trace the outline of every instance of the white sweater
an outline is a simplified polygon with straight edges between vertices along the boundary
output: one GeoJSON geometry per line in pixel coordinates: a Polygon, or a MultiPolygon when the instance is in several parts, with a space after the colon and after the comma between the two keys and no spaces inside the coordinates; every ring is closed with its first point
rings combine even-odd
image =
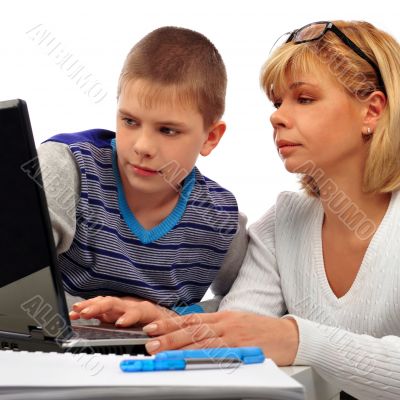
{"type": "Polygon", "coordinates": [[[282,316],[288,313],[297,320],[300,338],[299,348],[294,364],[313,366],[319,374],[350,394],[360,399],[400,399],[400,285],[400,193],[396,192],[392,196],[388,209],[367,250],[353,285],[343,297],[337,298],[330,287],[325,273],[321,237],[321,231],[324,212],[320,200],[298,193],[283,193],[279,196],[275,206],[249,228],[250,240],[248,250],[238,277],[230,291],[220,304],[220,309],[231,309],[258,313],[263,315],[282,316]]]}

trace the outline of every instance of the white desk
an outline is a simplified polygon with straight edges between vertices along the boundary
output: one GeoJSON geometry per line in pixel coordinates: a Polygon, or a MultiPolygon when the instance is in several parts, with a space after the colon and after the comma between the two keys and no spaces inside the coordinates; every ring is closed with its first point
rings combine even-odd
{"type": "Polygon", "coordinates": [[[289,398],[311,400],[338,400],[339,390],[326,382],[309,367],[292,367],[278,368],[273,365],[252,365],[240,367],[232,373],[228,370],[209,370],[188,372],[176,371],[138,375],[123,374],[118,368],[119,356],[99,356],[61,355],[46,353],[36,353],[0,352],[0,397],[10,399],[48,399],[69,399],[114,399],[142,398],[151,399],[202,399],[206,398],[219,399],[257,399],[261,398],[285,399],[289,398]],[[295,381],[299,382],[305,390],[304,398],[301,392],[301,388],[295,381]],[[288,375],[294,380],[288,381],[284,374],[288,375]],[[288,390],[295,390],[297,394],[289,394],[288,390]],[[276,394],[269,398],[267,393],[276,394]],[[94,368],[97,364],[102,368],[94,368]]]}
{"type": "Polygon", "coordinates": [[[282,367],[281,369],[290,376],[302,384],[305,389],[305,400],[340,400],[340,389],[333,385],[329,383],[324,379],[317,374],[311,367],[307,366],[296,366],[292,367],[282,367]]]}
{"type": "MultiPolygon", "coordinates": [[[[335,386],[330,384],[316,373],[311,367],[305,366],[297,366],[293,367],[283,367],[282,370],[305,387],[305,400],[340,400],[339,392],[341,391],[335,386]]],[[[81,298],[72,296],[66,293],[66,298],[69,310],[75,302],[82,300],[81,298]]],[[[87,324],[87,321],[83,322],[87,324]]]]}
{"type": "Polygon", "coordinates": [[[283,372],[270,359],[261,364],[245,365],[231,369],[220,368],[192,371],[164,371],[126,374],[120,370],[119,363],[128,356],[110,355],[39,353],[0,351],[0,397],[14,400],[37,399],[61,399],[65,400],[78,399],[92,400],[107,399],[161,399],[166,400],[193,399],[227,399],[304,400],[304,389],[301,384],[283,372]]]}

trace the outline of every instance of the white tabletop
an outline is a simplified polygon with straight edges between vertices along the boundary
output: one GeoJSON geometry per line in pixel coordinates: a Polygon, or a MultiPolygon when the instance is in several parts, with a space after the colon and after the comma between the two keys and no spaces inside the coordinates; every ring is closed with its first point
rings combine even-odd
{"type": "Polygon", "coordinates": [[[307,366],[292,366],[290,367],[280,367],[283,371],[303,385],[305,389],[305,400],[340,400],[340,389],[334,385],[331,384],[324,379],[314,371],[311,367],[307,366]]]}

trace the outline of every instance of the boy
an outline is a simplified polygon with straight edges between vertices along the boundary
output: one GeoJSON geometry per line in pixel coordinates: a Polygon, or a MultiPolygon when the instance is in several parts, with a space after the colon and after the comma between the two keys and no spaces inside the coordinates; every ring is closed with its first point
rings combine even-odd
{"type": "MultiPolygon", "coordinates": [[[[226,74],[223,62],[217,50],[209,40],[199,33],[184,28],[164,27],[151,32],[135,45],[128,55],[120,76],[118,90],[117,133],[98,129],[72,134],[63,134],[52,137],[38,149],[43,170],[52,172],[43,176],[52,221],[55,241],[59,255],[58,261],[66,293],[87,299],[96,296],[115,296],[128,302],[143,299],[169,308],[180,303],[191,304],[199,301],[213,281],[217,294],[224,294],[229,288],[241,264],[247,243],[243,217],[241,229],[236,201],[232,194],[201,174],[195,165],[198,155],[208,156],[218,144],[227,127],[220,119],[223,113],[226,85],[226,74]],[[65,195],[61,183],[72,189],[72,196],[65,195]],[[62,181],[53,178],[62,174],[62,181]]],[[[81,314],[79,304],[71,314],[71,319],[97,317],[101,319],[101,313],[91,311],[81,314]]],[[[117,317],[104,316],[103,320],[114,321],[117,317]]],[[[88,303],[102,302],[100,297],[88,303]]]]}

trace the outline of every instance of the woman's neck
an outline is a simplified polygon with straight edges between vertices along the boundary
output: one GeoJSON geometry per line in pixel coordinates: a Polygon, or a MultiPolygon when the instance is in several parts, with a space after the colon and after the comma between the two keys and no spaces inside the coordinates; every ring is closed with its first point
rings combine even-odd
{"type": "Polygon", "coordinates": [[[372,237],[383,218],[390,202],[391,197],[391,193],[371,194],[365,193],[362,189],[362,179],[355,180],[348,176],[340,178],[326,178],[317,183],[320,189],[320,198],[324,211],[324,226],[330,230],[342,235],[353,236],[357,236],[364,240],[372,237]]]}

